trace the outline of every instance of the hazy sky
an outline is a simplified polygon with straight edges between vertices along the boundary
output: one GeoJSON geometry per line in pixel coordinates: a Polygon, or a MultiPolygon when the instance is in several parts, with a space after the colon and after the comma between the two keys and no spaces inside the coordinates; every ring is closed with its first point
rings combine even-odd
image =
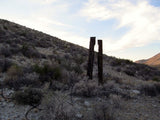
{"type": "Polygon", "coordinates": [[[130,59],[134,61],[139,59],[148,58],[160,52],[160,0],[0,0],[0,18],[9,20],[26,26],[32,28],[36,29],[60,38],[61,39],[86,47],[90,46],[89,45],[89,40],[90,36],[95,36],[99,39],[102,39],[104,43],[104,53],[108,55],[115,56],[119,58],[125,58],[130,59]]]}

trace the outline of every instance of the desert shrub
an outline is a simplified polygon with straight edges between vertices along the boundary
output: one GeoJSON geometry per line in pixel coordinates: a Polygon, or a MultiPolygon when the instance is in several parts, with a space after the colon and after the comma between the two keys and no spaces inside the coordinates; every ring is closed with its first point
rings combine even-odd
{"type": "Polygon", "coordinates": [[[85,62],[85,57],[78,55],[74,57],[74,60],[76,64],[80,65],[85,62]]]}
{"type": "Polygon", "coordinates": [[[127,75],[132,76],[136,75],[135,74],[134,72],[136,72],[131,70],[132,69],[125,69],[124,71],[127,75]]]}
{"type": "Polygon", "coordinates": [[[88,81],[84,79],[85,80],[82,80],[76,83],[75,84],[73,88],[73,95],[75,95],[87,97],[102,96],[110,97],[108,96],[111,94],[120,95],[126,97],[126,96],[128,93],[119,88],[118,84],[117,84],[113,81],[108,81],[107,83],[103,84],[103,86],[98,85],[97,81],[92,80],[88,80],[88,81]]]}
{"type": "Polygon", "coordinates": [[[41,91],[38,89],[32,88],[28,88],[23,91],[18,91],[13,94],[12,98],[15,102],[16,103],[20,105],[26,105],[35,106],[40,104],[42,100],[43,95],[41,91]]]}
{"type": "Polygon", "coordinates": [[[26,37],[27,35],[26,31],[21,32],[19,35],[22,36],[26,37]]]}
{"type": "Polygon", "coordinates": [[[106,103],[98,103],[94,105],[93,114],[93,120],[115,120],[115,118],[114,113],[111,106],[110,106],[106,103]]]}
{"type": "Polygon", "coordinates": [[[8,30],[7,26],[3,25],[3,28],[6,30],[8,30]]]}
{"type": "Polygon", "coordinates": [[[16,77],[22,74],[23,70],[22,72],[22,67],[19,66],[15,64],[13,65],[8,69],[7,74],[9,77],[16,77]]]}
{"type": "Polygon", "coordinates": [[[0,80],[0,89],[4,88],[3,87],[3,84],[0,80]]]}
{"type": "Polygon", "coordinates": [[[150,80],[155,78],[155,76],[158,77],[160,76],[160,71],[155,68],[153,68],[149,66],[141,64],[136,64],[136,63],[133,65],[129,65],[128,67],[124,67],[126,68],[124,69],[128,71],[129,70],[133,72],[135,74],[133,75],[141,79],[146,80],[150,80]]]}
{"type": "Polygon", "coordinates": [[[112,60],[110,62],[111,66],[118,66],[125,65],[130,64],[128,65],[134,64],[131,60],[123,59],[112,58],[112,60]]]}
{"type": "Polygon", "coordinates": [[[45,48],[52,47],[50,43],[47,41],[45,40],[47,39],[41,39],[40,41],[36,41],[36,44],[34,44],[38,47],[42,47],[45,48]]]}
{"type": "Polygon", "coordinates": [[[155,77],[151,80],[158,82],[160,82],[160,77],[155,77]]]}
{"type": "Polygon", "coordinates": [[[29,58],[33,58],[31,57],[36,58],[40,58],[41,56],[41,54],[36,50],[37,49],[32,46],[27,44],[23,44],[21,50],[23,55],[29,58]]]}
{"type": "Polygon", "coordinates": [[[72,107],[68,102],[68,98],[69,99],[66,94],[56,91],[54,94],[50,92],[47,92],[47,93],[44,98],[42,102],[42,106],[44,106],[44,114],[42,115],[40,120],[45,120],[43,119],[52,120],[75,120],[75,112],[72,107]]]}
{"type": "Polygon", "coordinates": [[[38,78],[39,76],[35,73],[29,73],[22,71],[25,70],[21,67],[16,65],[12,65],[8,70],[7,72],[7,76],[4,81],[4,85],[7,87],[12,88],[16,90],[20,89],[21,87],[28,86],[32,86],[37,87],[35,86],[40,86],[40,83],[38,78]]]}
{"type": "Polygon", "coordinates": [[[46,64],[44,66],[40,66],[37,64],[36,63],[33,67],[33,71],[39,74],[40,74],[40,79],[43,81],[41,82],[46,81],[50,81],[52,79],[57,80],[61,78],[62,74],[61,68],[60,67],[55,65],[53,68],[52,65],[46,64]]]}
{"type": "Polygon", "coordinates": [[[117,108],[121,108],[121,104],[122,100],[120,95],[110,94],[109,99],[110,97],[110,101],[113,106],[113,107],[117,108]]]}
{"type": "Polygon", "coordinates": [[[0,55],[5,55],[3,56],[8,57],[12,55],[12,54],[11,50],[9,46],[4,46],[6,47],[2,46],[0,49],[0,55]]]}
{"type": "Polygon", "coordinates": [[[63,60],[65,61],[61,63],[61,66],[67,70],[68,71],[72,71],[73,70],[72,63],[71,65],[69,60],[63,60]]]}
{"type": "Polygon", "coordinates": [[[148,96],[156,96],[158,93],[157,89],[155,85],[155,84],[148,82],[150,83],[146,83],[142,84],[141,89],[140,87],[141,93],[142,93],[148,96]]]}
{"type": "Polygon", "coordinates": [[[9,68],[11,67],[12,63],[11,61],[5,58],[1,57],[0,60],[0,72],[6,72],[8,69],[9,68]]]}
{"type": "Polygon", "coordinates": [[[61,71],[60,67],[56,67],[53,69],[54,73],[54,78],[57,80],[61,78],[61,71]]]}
{"type": "Polygon", "coordinates": [[[12,65],[7,71],[7,76],[4,81],[4,85],[7,86],[9,86],[11,88],[16,88],[14,89],[19,88],[19,83],[18,85],[19,81],[19,76],[23,75],[22,74],[22,68],[16,65],[12,65]]]}
{"type": "Polygon", "coordinates": [[[103,79],[104,83],[108,82],[109,81],[115,81],[117,83],[121,84],[121,80],[122,81],[119,77],[112,76],[114,75],[104,73],[103,75],[103,79]]]}
{"type": "Polygon", "coordinates": [[[98,83],[94,81],[87,81],[85,80],[83,81],[84,80],[78,82],[78,84],[77,82],[73,88],[73,94],[76,95],[80,96],[89,97],[97,96],[99,94],[100,90],[100,86],[98,86],[98,83]]]}
{"type": "Polygon", "coordinates": [[[23,91],[19,91],[15,92],[12,96],[12,98],[15,102],[16,104],[23,105],[28,105],[32,107],[25,113],[25,118],[28,120],[29,120],[27,116],[28,116],[29,112],[33,109],[39,106],[41,103],[43,96],[43,94],[41,90],[33,88],[28,88],[23,91]]]}
{"type": "Polygon", "coordinates": [[[159,83],[155,83],[155,86],[158,93],[160,93],[160,83],[158,82],[159,83]]]}
{"type": "Polygon", "coordinates": [[[113,59],[115,60],[111,61],[110,65],[111,63],[111,66],[120,66],[123,62],[123,60],[121,59],[113,59]]]}
{"type": "Polygon", "coordinates": [[[75,71],[75,73],[82,74],[83,72],[81,68],[81,66],[77,65],[73,67],[73,71],[75,71]]]}
{"type": "Polygon", "coordinates": [[[128,61],[127,59],[122,61],[126,64],[133,64],[133,61],[129,60],[128,61]]]}

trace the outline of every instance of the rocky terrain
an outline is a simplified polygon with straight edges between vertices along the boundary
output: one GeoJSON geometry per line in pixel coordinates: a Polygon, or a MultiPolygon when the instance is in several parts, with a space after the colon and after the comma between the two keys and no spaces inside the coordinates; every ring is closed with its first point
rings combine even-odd
{"type": "MultiPolygon", "coordinates": [[[[153,68],[143,64],[138,64],[128,60],[119,59],[105,55],[103,56],[104,81],[104,85],[98,85],[97,73],[97,62],[96,58],[94,62],[93,80],[89,80],[86,74],[88,55],[88,50],[80,46],[61,40],[60,39],[32,29],[4,20],[0,20],[0,88],[1,92],[0,101],[0,120],[79,120],[159,120],[160,116],[160,72],[157,68],[153,68]]],[[[95,58],[97,55],[95,52],[95,58]]]]}

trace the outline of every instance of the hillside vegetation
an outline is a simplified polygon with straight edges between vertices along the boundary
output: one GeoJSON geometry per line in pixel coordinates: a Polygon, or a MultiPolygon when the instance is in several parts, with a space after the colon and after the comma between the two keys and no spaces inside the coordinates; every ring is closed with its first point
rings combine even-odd
{"type": "Polygon", "coordinates": [[[33,120],[108,120],[127,120],[134,119],[151,120],[149,119],[159,120],[160,114],[154,111],[160,111],[159,105],[160,81],[160,71],[156,69],[143,64],[138,64],[128,60],[119,59],[111,56],[104,55],[103,59],[104,79],[104,85],[98,85],[97,72],[97,54],[95,51],[95,56],[93,76],[94,80],[88,80],[86,74],[88,55],[88,49],[82,47],[59,39],[41,32],[1,19],[0,22],[0,88],[1,92],[0,103],[0,119],[5,120],[11,119],[14,120],[20,120],[24,119],[25,113],[21,113],[21,111],[26,111],[26,118],[33,120]],[[150,108],[150,112],[146,110],[150,108]]]}

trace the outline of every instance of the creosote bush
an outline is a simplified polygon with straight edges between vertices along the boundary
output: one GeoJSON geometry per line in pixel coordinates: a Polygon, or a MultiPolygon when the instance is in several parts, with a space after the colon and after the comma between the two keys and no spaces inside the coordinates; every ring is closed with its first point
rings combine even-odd
{"type": "Polygon", "coordinates": [[[41,92],[39,89],[32,88],[28,88],[23,91],[19,91],[15,92],[12,96],[12,98],[15,102],[16,104],[23,105],[28,105],[32,107],[25,113],[25,116],[26,120],[29,120],[27,116],[28,116],[29,112],[33,109],[38,107],[41,103],[43,96],[42,90],[41,92]]]}
{"type": "Polygon", "coordinates": [[[33,71],[39,74],[41,76],[39,77],[42,82],[47,81],[51,82],[51,80],[57,80],[61,79],[62,75],[62,71],[60,67],[56,65],[45,64],[42,66],[41,66],[37,64],[36,63],[33,67],[33,71]]]}
{"type": "Polygon", "coordinates": [[[21,50],[23,55],[29,58],[41,58],[42,55],[39,53],[35,47],[27,44],[23,44],[21,50]]]}
{"type": "Polygon", "coordinates": [[[32,88],[28,88],[23,91],[18,91],[13,94],[12,98],[15,102],[16,103],[20,105],[25,105],[36,106],[40,104],[42,100],[43,95],[41,91],[38,89],[32,88]]]}

